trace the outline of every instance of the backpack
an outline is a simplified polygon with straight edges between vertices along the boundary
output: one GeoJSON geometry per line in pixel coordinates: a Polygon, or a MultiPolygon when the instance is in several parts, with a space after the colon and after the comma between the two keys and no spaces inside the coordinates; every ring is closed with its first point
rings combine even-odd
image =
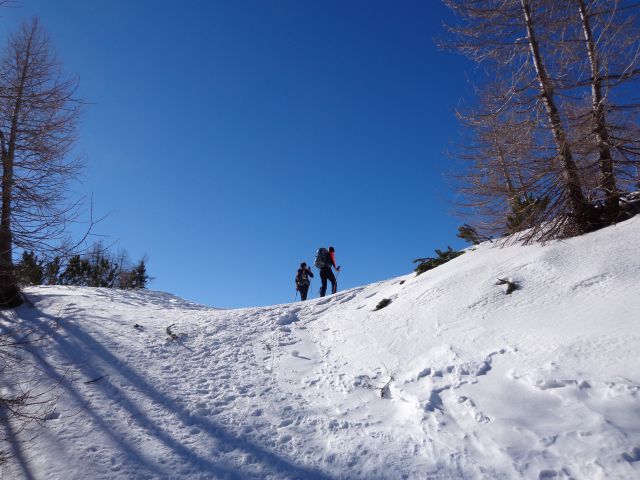
{"type": "Polygon", "coordinates": [[[327,249],[323,247],[318,249],[314,263],[315,266],[319,269],[330,267],[331,263],[330,255],[327,249]]]}
{"type": "Polygon", "coordinates": [[[296,284],[300,286],[308,284],[309,282],[307,271],[306,269],[299,269],[296,275],[296,284]]]}

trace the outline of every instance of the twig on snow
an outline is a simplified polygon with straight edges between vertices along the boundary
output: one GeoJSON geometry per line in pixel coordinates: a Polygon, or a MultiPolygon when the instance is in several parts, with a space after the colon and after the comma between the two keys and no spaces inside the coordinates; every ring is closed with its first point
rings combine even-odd
{"type": "Polygon", "coordinates": [[[106,377],[106,375],[102,375],[102,376],[96,378],[88,381],[85,381],[84,384],[89,384],[97,382],[106,377]]]}
{"type": "Polygon", "coordinates": [[[389,387],[394,378],[391,376],[389,380],[381,389],[380,394],[381,398],[391,398],[390,392],[390,388],[389,387]]]}
{"type": "Polygon", "coordinates": [[[383,366],[384,366],[386,371],[390,378],[389,379],[387,383],[381,388],[380,389],[380,394],[381,398],[391,398],[390,389],[390,385],[394,379],[393,375],[389,373],[389,371],[385,364],[383,362],[383,366]]]}
{"type": "Polygon", "coordinates": [[[171,331],[171,327],[175,326],[175,324],[171,324],[166,328],[166,332],[169,337],[170,337],[170,341],[178,339],[178,335],[171,331]]]}
{"type": "Polygon", "coordinates": [[[506,284],[507,286],[506,295],[510,294],[514,291],[519,289],[520,287],[518,283],[512,280],[506,279],[498,278],[496,284],[497,285],[502,285],[506,284]]]}

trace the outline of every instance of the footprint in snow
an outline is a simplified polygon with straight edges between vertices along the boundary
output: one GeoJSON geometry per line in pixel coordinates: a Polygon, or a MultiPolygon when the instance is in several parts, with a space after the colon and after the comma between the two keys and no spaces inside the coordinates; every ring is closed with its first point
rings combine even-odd
{"type": "Polygon", "coordinates": [[[538,479],[539,477],[539,480],[554,479],[558,477],[558,473],[554,470],[544,470],[539,473],[538,479]]]}
{"type": "Polygon", "coordinates": [[[339,303],[344,303],[348,302],[352,300],[356,297],[356,293],[353,293],[341,299],[340,298],[339,303]]]}
{"type": "Polygon", "coordinates": [[[297,322],[299,319],[295,310],[279,318],[276,322],[279,325],[288,325],[297,322]]]}
{"type": "Polygon", "coordinates": [[[571,288],[574,291],[585,289],[589,289],[595,287],[608,283],[611,279],[611,275],[607,273],[599,275],[585,279],[573,285],[571,288]]]}
{"type": "Polygon", "coordinates": [[[295,350],[294,349],[291,353],[293,357],[307,360],[311,360],[311,358],[303,356],[300,355],[299,351],[295,350]]]}
{"type": "Polygon", "coordinates": [[[630,463],[632,463],[640,461],[640,447],[635,447],[631,452],[627,452],[622,455],[623,459],[630,463]]]}
{"type": "Polygon", "coordinates": [[[49,412],[44,415],[43,419],[46,421],[52,420],[56,420],[60,418],[60,413],[56,411],[57,406],[56,404],[49,412]]]}
{"type": "Polygon", "coordinates": [[[571,385],[577,385],[578,382],[575,380],[567,380],[549,379],[541,380],[536,381],[535,386],[541,390],[544,390],[562,388],[571,385]]]}

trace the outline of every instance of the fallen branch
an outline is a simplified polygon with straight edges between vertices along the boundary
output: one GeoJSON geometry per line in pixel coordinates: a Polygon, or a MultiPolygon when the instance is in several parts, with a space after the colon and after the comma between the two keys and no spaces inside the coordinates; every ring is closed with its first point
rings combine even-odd
{"type": "Polygon", "coordinates": [[[390,385],[394,379],[393,375],[389,373],[388,369],[384,363],[383,362],[383,366],[384,366],[388,376],[390,377],[388,382],[381,388],[380,389],[380,394],[381,398],[391,398],[390,389],[390,385]]]}
{"type": "Polygon", "coordinates": [[[106,375],[102,375],[102,376],[96,378],[88,381],[85,381],[84,384],[89,384],[97,382],[106,377],[106,375]]]}
{"type": "Polygon", "coordinates": [[[380,301],[375,308],[374,311],[377,311],[382,309],[389,305],[392,301],[393,300],[385,298],[380,301]]]}
{"type": "Polygon", "coordinates": [[[506,284],[507,286],[506,295],[510,294],[514,291],[519,289],[520,287],[518,283],[514,281],[511,280],[498,278],[497,281],[496,285],[502,285],[506,284]]]}
{"type": "Polygon", "coordinates": [[[380,394],[381,398],[391,398],[389,386],[394,379],[392,375],[389,380],[380,390],[381,390],[380,394]]]}
{"type": "Polygon", "coordinates": [[[167,334],[170,338],[170,340],[176,340],[178,337],[178,335],[171,331],[171,327],[175,326],[175,324],[171,324],[166,328],[166,332],[167,334]]]}

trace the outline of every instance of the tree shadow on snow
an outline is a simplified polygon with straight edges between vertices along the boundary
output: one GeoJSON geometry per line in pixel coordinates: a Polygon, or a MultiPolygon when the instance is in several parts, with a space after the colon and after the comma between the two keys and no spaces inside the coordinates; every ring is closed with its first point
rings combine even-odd
{"type": "MultiPolygon", "coordinates": [[[[101,362],[112,367],[120,378],[103,377],[84,392],[77,388],[76,380],[67,379],[40,354],[40,348],[35,343],[28,348],[41,368],[82,410],[99,430],[105,434],[118,448],[125,459],[122,463],[126,465],[136,465],[154,477],[164,477],[177,474],[152,459],[141,450],[135,440],[113,429],[116,425],[103,418],[90,404],[96,401],[96,392],[101,394],[101,401],[110,402],[127,413],[130,423],[135,423],[182,461],[182,466],[193,465],[192,474],[204,474],[232,479],[261,478],[269,473],[281,478],[328,479],[332,478],[317,469],[297,465],[262,446],[249,438],[228,432],[223,426],[205,417],[193,415],[184,407],[149,383],[144,377],[115,355],[100,342],[80,327],[80,319],[73,316],[79,311],[64,310],[64,318],[57,318],[34,307],[22,307],[16,311],[26,325],[43,333],[52,341],[64,363],[70,364],[70,369],[83,375],[87,380],[96,379],[101,373],[85,361],[87,357],[93,357],[90,364],[101,362]],[[261,466],[253,471],[246,471],[241,467],[218,464],[190,447],[181,443],[157,422],[167,418],[178,419],[180,429],[191,429],[195,427],[208,436],[211,444],[220,445],[216,450],[225,452],[233,450],[254,459],[261,466]],[[115,384],[130,383],[140,396],[145,396],[153,405],[162,407],[162,413],[152,418],[125,392],[115,384]]],[[[29,472],[25,461],[22,470],[29,472]]]]}
{"type": "MultiPolygon", "coordinates": [[[[3,439],[9,444],[9,451],[7,453],[10,458],[14,459],[18,467],[23,474],[24,480],[35,480],[35,477],[29,467],[28,459],[25,452],[28,442],[20,442],[18,439],[18,432],[16,432],[11,421],[2,422],[2,427],[4,431],[3,439]]],[[[0,467],[0,478],[3,478],[2,473],[2,467],[0,467]]]]}

